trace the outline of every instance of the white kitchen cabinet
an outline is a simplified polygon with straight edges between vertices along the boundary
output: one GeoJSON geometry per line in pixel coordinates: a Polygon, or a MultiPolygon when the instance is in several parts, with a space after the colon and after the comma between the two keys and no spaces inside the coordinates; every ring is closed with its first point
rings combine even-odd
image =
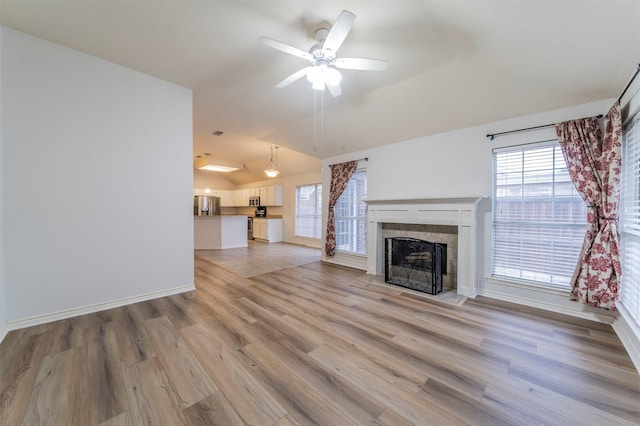
{"type": "Polygon", "coordinates": [[[235,190],[209,190],[209,192],[205,189],[194,189],[193,192],[194,196],[211,196],[220,198],[220,203],[221,207],[231,207],[235,206],[233,197],[235,190]]]}
{"type": "Polygon", "coordinates": [[[250,197],[249,189],[239,189],[233,191],[234,193],[234,206],[239,207],[245,207],[249,206],[249,195],[250,197]]]}
{"type": "Polygon", "coordinates": [[[268,206],[283,206],[283,185],[277,184],[279,185],[275,185],[261,188],[261,204],[268,206]]]}
{"type": "Polygon", "coordinates": [[[283,238],[283,230],[282,219],[275,219],[253,218],[253,235],[255,239],[270,242],[280,242],[283,238]]]}
{"type": "Polygon", "coordinates": [[[220,190],[221,206],[224,207],[232,207],[236,204],[234,204],[233,195],[233,191],[231,190],[222,190],[221,192],[220,190]]]}
{"type": "Polygon", "coordinates": [[[231,190],[211,190],[207,192],[203,189],[194,189],[194,195],[206,195],[220,197],[222,207],[249,207],[249,197],[260,197],[260,203],[264,206],[283,206],[283,185],[279,184],[273,186],[250,188],[231,190]]]}
{"type": "Polygon", "coordinates": [[[259,189],[258,187],[260,200],[261,205],[265,206],[269,206],[272,205],[267,203],[267,199],[268,187],[260,187],[259,189]]]}
{"type": "Polygon", "coordinates": [[[220,198],[220,203],[221,207],[232,207],[234,206],[233,199],[233,191],[231,190],[211,190],[211,191],[208,195],[214,196],[220,198]]]}

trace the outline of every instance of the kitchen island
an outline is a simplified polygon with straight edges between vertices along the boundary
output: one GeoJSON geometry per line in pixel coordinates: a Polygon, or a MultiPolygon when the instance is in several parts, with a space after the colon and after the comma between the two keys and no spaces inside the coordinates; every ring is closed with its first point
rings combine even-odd
{"type": "Polygon", "coordinates": [[[219,216],[194,216],[194,249],[223,249],[243,247],[248,247],[247,236],[247,215],[221,215],[219,216]]]}

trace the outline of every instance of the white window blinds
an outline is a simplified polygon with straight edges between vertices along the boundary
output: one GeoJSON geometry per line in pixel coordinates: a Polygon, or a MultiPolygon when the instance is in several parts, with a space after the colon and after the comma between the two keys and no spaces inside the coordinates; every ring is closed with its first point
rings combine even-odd
{"type": "Polygon", "coordinates": [[[321,238],[322,231],[321,227],[322,219],[322,185],[318,184],[299,186],[296,189],[296,206],[295,229],[295,235],[312,238],[321,238]]]}
{"type": "Polygon", "coordinates": [[[366,255],[366,241],[367,236],[366,205],[363,200],[367,197],[367,173],[366,169],[357,169],[352,176],[345,190],[338,200],[334,208],[335,216],[336,242],[336,250],[339,251],[361,255],[366,255]]]}
{"type": "Polygon", "coordinates": [[[494,151],[494,187],[492,276],[568,288],[578,259],[586,229],[586,206],[570,179],[560,147],[557,141],[502,149],[494,151]]]}
{"type": "Polygon", "coordinates": [[[638,114],[631,124],[626,127],[623,132],[623,157],[621,207],[619,211],[621,248],[621,259],[623,272],[621,288],[621,298],[620,303],[640,328],[640,114],[638,114]]]}

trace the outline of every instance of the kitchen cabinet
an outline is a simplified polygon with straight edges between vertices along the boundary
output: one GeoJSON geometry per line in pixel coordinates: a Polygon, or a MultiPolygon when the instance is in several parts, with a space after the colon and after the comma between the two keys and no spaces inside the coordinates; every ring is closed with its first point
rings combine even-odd
{"type": "Polygon", "coordinates": [[[283,230],[282,219],[276,219],[254,218],[253,221],[253,233],[254,239],[270,242],[280,242],[283,238],[283,230]]]}
{"type": "Polygon", "coordinates": [[[232,207],[234,206],[233,193],[235,191],[229,190],[222,190],[220,195],[221,201],[221,206],[224,207],[232,207]]]}
{"type": "Polygon", "coordinates": [[[234,207],[235,205],[233,197],[235,190],[209,190],[209,192],[206,192],[206,189],[193,189],[194,196],[211,196],[220,198],[220,203],[221,207],[234,207]]]}
{"type": "Polygon", "coordinates": [[[220,205],[223,207],[232,207],[234,206],[233,197],[233,191],[231,190],[212,190],[209,195],[217,197],[221,198],[220,199],[220,205]]]}
{"type": "Polygon", "coordinates": [[[283,206],[283,185],[274,185],[270,186],[261,188],[261,204],[267,206],[283,206]]]}
{"type": "Polygon", "coordinates": [[[245,207],[249,206],[249,190],[247,189],[239,189],[233,191],[234,202],[234,206],[239,207],[245,207]]]}
{"type": "Polygon", "coordinates": [[[283,206],[283,184],[272,185],[272,186],[249,188],[233,190],[212,190],[206,194],[204,189],[194,189],[194,195],[207,195],[220,197],[222,207],[249,207],[249,197],[260,197],[260,203],[264,206],[283,206]]]}

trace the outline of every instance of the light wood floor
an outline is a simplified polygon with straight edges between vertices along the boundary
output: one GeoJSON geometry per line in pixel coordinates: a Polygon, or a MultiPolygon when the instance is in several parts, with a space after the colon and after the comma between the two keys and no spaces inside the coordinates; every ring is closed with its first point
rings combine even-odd
{"type": "Polygon", "coordinates": [[[362,272],[316,262],[251,278],[243,278],[201,259],[196,259],[196,291],[12,332],[0,346],[0,424],[5,425],[31,424],[72,425],[295,425],[299,424],[350,425],[468,424],[479,425],[545,424],[640,425],[640,377],[610,326],[572,318],[484,298],[468,300],[460,307],[414,297],[401,289],[368,282],[362,272]]]}

